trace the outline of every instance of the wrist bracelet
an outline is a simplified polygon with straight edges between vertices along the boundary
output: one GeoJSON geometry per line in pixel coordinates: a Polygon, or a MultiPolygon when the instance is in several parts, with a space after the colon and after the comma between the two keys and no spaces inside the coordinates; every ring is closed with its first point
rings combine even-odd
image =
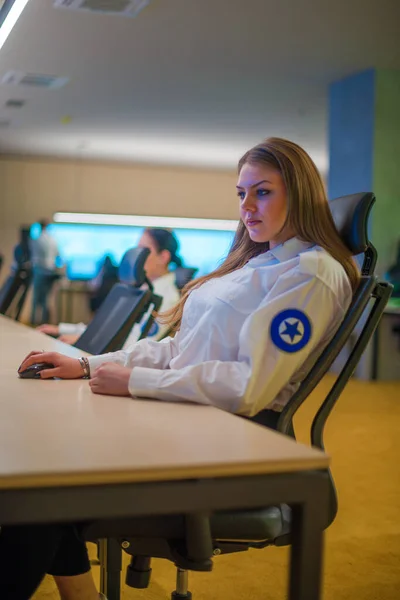
{"type": "Polygon", "coordinates": [[[83,371],[83,378],[90,378],[90,366],[87,358],[86,357],[82,357],[78,359],[83,371]]]}

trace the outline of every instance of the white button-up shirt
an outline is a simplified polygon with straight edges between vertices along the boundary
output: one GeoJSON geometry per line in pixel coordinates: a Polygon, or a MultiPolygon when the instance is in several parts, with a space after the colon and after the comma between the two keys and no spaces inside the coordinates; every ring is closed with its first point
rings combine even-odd
{"type": "Polygon", "coordinates": [[[285,243],[252,259],[242,268],[222,277],[212,279],[190,293],[185,306],[180,330],[174,338],[167,338],[160,342],[145,339],[132,346],[129,352],[122,351],[89,358],[91,371],[104,362],[113,362],[132,368],[128,389],[133,397],[152,398],[167,401],[185,401],[213,405],[229,412],[251,416],[266,408],[281,411],[337,330],[351,301],[352,291],[349,279],[341,264],[320,247],[292,238],[285,243]]]}

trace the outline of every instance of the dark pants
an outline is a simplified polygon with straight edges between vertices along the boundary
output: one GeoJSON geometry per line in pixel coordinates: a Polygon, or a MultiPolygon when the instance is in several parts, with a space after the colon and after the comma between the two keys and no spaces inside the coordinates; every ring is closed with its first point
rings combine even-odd
{"type": "Polygon", "coordinates": [[[2,528],[0,535],[0,600],[28,600],[36,590],[46,573],[57,576],[72,576],[85,573],[91,570],[85,542],[80,538],[79,528],[73,525],[57,524],[50,525],[20,526],[11,526],[2,528]]]}
{"type": "Polygon", "coordinates": [[[31,323],[34,325],[38,325],[49,322],[50,318],[48,303],[48,299],[56,277],[55,274],[36,272],[33,273],[33,296],[31,316],[31,323]]]}
{"type": "MultiPolygon", "coordinates": [[[[0,600],[28,600],[33,594],[46,574],[65,576],[72,576],[85,573],[91,570],[85,542],[80,536],[80,525],[56,524],[54,525],[16,526],[3,527],[0,533],[0,600]]],[[[275,429],[280,414],[272,411],[262,411],[262,424],[270,428],[275,429]]],[[[256,416],[253,420],[260,422],[256,416]]]]}

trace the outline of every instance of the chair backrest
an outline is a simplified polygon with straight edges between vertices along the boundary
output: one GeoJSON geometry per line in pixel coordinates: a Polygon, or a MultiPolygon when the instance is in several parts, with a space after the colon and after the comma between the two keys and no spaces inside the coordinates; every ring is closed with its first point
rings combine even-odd
{"type": "MultiPolygon", "coordinates": [[[[377,256],[376,251],[368,238],[368,218],[376,197],[371,193],[361,193],[342,197],[331,201],[330,205],[333,217],[340,236],[354,255],[364,254],[364,262],[359,284],[353,296],[352,302],[337,332],[303,381],[298,389],[284,409],[278,422],[277,430],[290,436],[293,431],[293,418],[298,409],[326,374],[354,331],[368,305],[372,301],[372,305],[357,340],[331,389],[314,417],[311,428],[311,444],[324,450],[323,434],[326,421],[341,393],[354,371],[378,324],[391,293],[392,287],[389,283],[378,280],[373,273],[377,256]]],[[[332,487],[330,524],[335,517],[337,510],[337,500],[335,487],[331,476],[332,487]]]]}
{"type": "Polygon", "coordinates": [[[182,290],[187,283],[193,279],[199,268],[181,267],[177,267],[174,272],[175,274],[175,279],[176,285],[179,290],[182,290]]]}
{"type": "Polygon", "coordinates": [[[120,283],[132,285],[139,288],[145,283],[147,283],[151,289],[151,286],[147,278],[144,266],[147,258],[151,251],[147,248],[136,247],[126,251],[121,261],[118,271],[118,276],[120,283]]]}
{"type": "Polygon", "coordinates": [[[75,347],[92,354],[101,354],[121,349],[135,323],[140,321],[151,302],[152,294],[151,290],[143,290],[124,284],[115,284],[89,324],[83,333],[75,343],[75,347]]]}
{"type": "Polygon", "coordinates": [[[119,276],[121,283],[115,284],[97,311],[94,317],[84,332],[76,342],[75,347],[92,354],[100,354],[121,349],[129,334],[134,324],[140,322],[152,303],[158,310],[161,299],[153,293],[153,288],[146,276],[144,265],[150,251],[146,248],[134,248],[127,251],[122,259],[119,269],[119,276]]]}
{"type": "Polygon", "coordinates": [[[99,275],[99,282],[95,289],[90,292],[88,300],[89,306],[92,313],[95,313],[104,301],[114,285],[119,282],[118,269],[115,265],[111,263],[103,266],[99,275]]]}
{"type": "Polygon", "coordinates": [[[10,274],[4,282],[0,290],[0,314],[3,314],[15,319],[18,320],[24,304],[32,279],[31,269],[24,266],[15,265],[17,266],[12,267],[10,274]]]}
{"type": "Polygon", "coordinates": [[[375,249],[368,237],[368,220],[372,207],[376,200],[374,193],[358,193],[336,198],[329,203],[332,215],[337,229],[343,241],[354,256],[364,253],[364,262],[362,268],[362,275],[366,275],[373,274],[376,264],[377,254],[375,249]]]}

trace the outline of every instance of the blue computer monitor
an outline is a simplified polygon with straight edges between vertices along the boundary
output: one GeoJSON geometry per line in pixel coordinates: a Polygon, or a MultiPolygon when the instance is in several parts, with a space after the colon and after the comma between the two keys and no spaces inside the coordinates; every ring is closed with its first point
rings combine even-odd
{"type": "MultiPolygon", "coordinates": [[[[66,274],[69,279],[76,280],[87,280],[95,277],[104,258],[107,253],[118,266],[125,251],[136,246],[143,232],[143,227],[86,224],[54,223],[48,226],[48,231],[55,239],[58,245],[62,261],[66,268],[66,274]]],[[[211,272],[220,264],[227,254],[233,240],[234,232],[226,231],[177,228],[173,230],[179,242],[179,253],[183,260],[185,266],[198,268],[197,277],[211,272]]],[[[31,237],[36,238],[40,233],[40,225],[36,223],[31,228],[31,237]]]]}

